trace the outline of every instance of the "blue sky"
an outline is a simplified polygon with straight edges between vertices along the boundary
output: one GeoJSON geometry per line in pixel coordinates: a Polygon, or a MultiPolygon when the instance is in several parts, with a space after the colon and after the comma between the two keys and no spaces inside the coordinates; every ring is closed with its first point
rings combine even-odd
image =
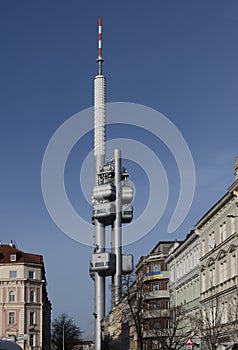
{"type": "MultiPolygon", "coordinates": [[[[1,53],[0,57],[1,167],[1,216],[0,225],[2,242],[7,243],[13,238],[20,249],[44,255],[48,282],[49,295],[53,305],[52,317],[64,311],[71,315],[85,332],[85,337],[93,337],[93,284],[88,275],[88,263],[92,249],[71,239],[60,230],[51,219],[45,206],[41,189],[41,164],[47,144],[54,133],[69,117],[93,105],[93,79],[97,71],[97,18],[103,17],[103,72],[107,79],[107,102],[132,102],[150,107],[162,113],[174,124],[184,137],[192,154],[196,171],[196,190],[191,210],[178,230],[172,234],[167,233],[168,223],[175,206],[179,191],[178,171],[172,156],[162,142],[145,132],[120,126],[108,130],[108,138],[122,137],[138,139],[154,151],[166,170],[170,187],[168,205],[164,214],[156,227],[142,239],[126,247],[123,251],[135,254],[135,260],[149,252],[160,239],[182,239],[207,210],[223,195],[234,180],[233,164],[237,155],[238,72],[237,68],[238,56],[237,38],[238,26],[238,5],[236,0],[164,1],[160,0],[140,1],[101,2],[53,0],[49,1],[9,0],[0,2],[0,33],[1,53]]],[[[76,210],[90,222],[91,208],[83,198],[80,188],[80,170],[84,158],[94,145],[90,135],[75,147],[69,157],[65,174],[67,194],[76,210]]],[[[127,166],[136,189],[136,195],[134,203],[135,215],[139,216],[143,210],[145,193],[149,192],[146,177],[140,166],[128,160],[127,166]]],[[[93,236],[93,226],[87,234],[93,236]]]]}

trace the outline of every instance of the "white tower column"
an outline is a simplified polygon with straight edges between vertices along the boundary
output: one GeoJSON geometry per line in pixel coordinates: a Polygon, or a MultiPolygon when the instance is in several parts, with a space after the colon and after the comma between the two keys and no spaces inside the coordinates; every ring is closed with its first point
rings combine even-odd
{"type": "Polygon", "coordinates": [[[116,198],[115,202],[116,212],[116,217],[112,225],[112,253],[114,253],[116,257],[116,270],[115,274],[112,278],[112,306],[116,305],[120,301],[121,295],[121,287],[122,265],[122,239],[121,216],[122,209],[121,194],[121,149],[114,149],[114,166],[115,176],[114,183],[116,187],[116,198]]]}

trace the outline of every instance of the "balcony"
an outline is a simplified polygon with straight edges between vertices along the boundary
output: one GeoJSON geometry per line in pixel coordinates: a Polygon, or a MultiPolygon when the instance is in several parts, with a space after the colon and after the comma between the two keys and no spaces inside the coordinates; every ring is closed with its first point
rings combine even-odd
{"type": "Polygon", "coordinates": [[[148,281],[160,279],[168,279],[169,277],[169,271],[158,271],[156,272],[145,273],[144,276],[144,281],[148,281]]]}
{"type": "Polygon", "coordinates": [[[170,297],[169,290],[156,290],[158,291],[153,291],[146,293],[145,292],[144,299],[144,300],[153,299],[168,298],[170,297]]]}
{"type": "Polygon", "coordinates": [[[159,329],[154,329],[152,330],[147,330],[143,331],[143,338],[149,338],[158,337],[158,335],[160,335],[159,329]]]}
{"type": "Polygon", "coordinates": [[[143,317],[146,319],[158,318],[163,317],[169,317],[169,310],[165,309],[160,309],[156,310],[146,310],[144,313],[143,317]]]}

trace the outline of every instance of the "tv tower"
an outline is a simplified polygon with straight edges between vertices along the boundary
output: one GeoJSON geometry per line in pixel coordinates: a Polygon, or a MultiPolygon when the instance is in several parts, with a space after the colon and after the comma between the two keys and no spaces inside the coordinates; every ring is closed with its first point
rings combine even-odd
{"type": "Polygon", "coordinates": [[[95,174],[92,201],[93,210],[92,221],[95,230],[94,239],[95,248],[90,261],[90,275],[94,281],[94,306],[95,328],[95,350],[101,350],[101,321],[105,315],[105,278],[112,275],[112,283],[111,296],[112,306],[116,305],[121,299],[122,281],[122,274],[128,274],[132,272],[133,268],[133,255],[122,255],[122,223],[130,223],[133,217],[133,208],[131,204],[133,197],[133,190],[128,181],[129,175],[127,171],[121,164],[121,150],[117,148],[114,151],[112,161],[106,162],[106,149],[105,145],[106,135],[106,80],[102,73],[102,65],[103,61],[102,52],[102,18],[98,19],[98,73],[95,77],[94,82],[94,156],[95,166],[94,170],[95,174]],[[105,226],[111,226],[111,251],[106,250],[105,241],[105,226]]]}

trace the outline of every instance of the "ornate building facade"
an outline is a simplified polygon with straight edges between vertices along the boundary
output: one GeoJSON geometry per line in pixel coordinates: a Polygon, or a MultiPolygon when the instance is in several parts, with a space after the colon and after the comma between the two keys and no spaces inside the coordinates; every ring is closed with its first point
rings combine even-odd
{"type": "MultiPolygon", "coordinates": [[[[199,312],[200,308],[200,237],[193,229],[187,236],[185,240],[181,242],[175,241],[173,245],[170,249],[168,257],[166,261],[168,267],[169,275],[170,305],[176,308],[182,306],[188,317],[196,316],[199,312]]],[[[188,334],[194,343],[194,349],[200,349],[200,338],[198,334],[188,334]]],[[[195,328],[191,325],[191,329],[195,328]]]]}
{"type": "Polygon", "coordinates": [[[47,296],[45,271],[43,259],[41,255],[26,253],[20,250],[11,242],[10,245],[6,245],[0,244],[0,338],[14,338],[23,349],[50,350],[50,326],[51,304],[47,296]]]}
{"type": "MultiPolygon", "coordinates": [[[[232,345],[237,342],[238,316],[238,219],[238,157],[235,163],[235,180],[223,197],[202,217],[196,225],[197,232],[200,236],[201,242],[201,256],[200,260],[201,266],[201,301],[202,317],[204,321],[204,326],[207,330],[211,342],[218,346],[218,349],[224,349],[232,345]]],[[[204,341],[203,348],[207,348],[206,342],[207,342],[208,334],[203,334],[204,341]]]]}

